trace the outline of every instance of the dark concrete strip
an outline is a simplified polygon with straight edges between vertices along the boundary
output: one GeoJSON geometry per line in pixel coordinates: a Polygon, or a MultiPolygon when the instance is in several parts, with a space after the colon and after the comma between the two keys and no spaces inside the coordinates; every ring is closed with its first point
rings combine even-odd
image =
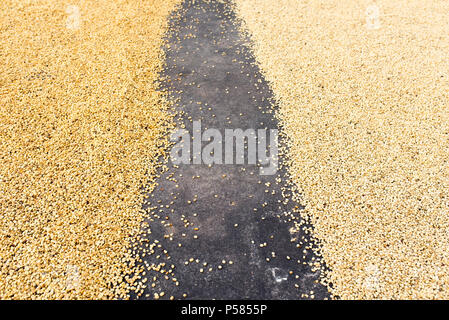
{"type": "MultiPolygon", "coordinates": [[[[146,265],[159,265],[165,270],[174,269],[165,277],[161,272],[152,271],[147,274],[149,285],[142,297],[153,297],[155,293],[165,292],[163,298],[183,298],[184,293],[191,299],[299,299],[312,291],[315,298],[328,298],[327,289],[318,283],[319,271],[312,272],[309,264],[316,259],[311,250],[303,251],[310,240],[301,228],[294,230],[295,224],[302,223],[298,215],[291,213],[292,207],[299,205],[282,197],[284,176],[282,171],[270,176],[260,176],[257,165],[181,165],[177,167],[170,164],[169,171],[162,175],[159,187],[154,191],[145,207],[158,206],[150,220],[151,232],[148,236],[150,244],[156,239],[155,253],[144,257],[146,265]]],[[[179,120],[192,133],[192,120],[202,120],[202,129],[215,128],[224,133],[225,128],[257,129],[278,127],[271,108],[271,93],[240,33],[231,6],[224,1],[185,1],[182,8],[171,20],[173,29],[168,39],[166,77],[168,90],[177,101],[177,110],[183,113],[179,120]]]]}

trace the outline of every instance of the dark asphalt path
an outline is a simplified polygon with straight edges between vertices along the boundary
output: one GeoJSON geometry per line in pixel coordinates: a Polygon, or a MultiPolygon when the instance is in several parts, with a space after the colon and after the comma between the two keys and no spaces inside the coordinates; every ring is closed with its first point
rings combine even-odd
{"type": "MultiPolygon", "coordinates": [[[[164,270],[173,269],[172,273],[166,274],[153,270],[148,272],[149,284],[142,298],[151,298],[157,293],[164,292],[164,298],[182,299],[184,292],[191,299],[299,299],[313,296],[319,300],[329,296],[326,288],[317,283],[319,272],[311,270],[310,264],[316,259],[311,250],[303,251],[308,245],[309,237],[300,229],[294,230],[295,225],[302,224],[301,219],[291,209],[299,204],[284,200],[282,194],[284,175],[281,169],[275,176],[260,176],[258,167],[253,165],[183,165],[176,167],[170,164],[169,169],[160,179],[158,188],[153,192],[144,207],[157,207],[149,221],[152,233],[148,235],[149,244],[157,241],[155,253],[144,257],[145,264],[162,266],[164,270]]],[[[187,0],[171,20],[172,30],[168,37],[166,77],[166,85],[172,97],[177,100],[176,107],[181,114],[178,120],[192,133],[192,120],[201,120],[203,129],[216,128],[224,132],[225,128],[259,129],[264,128],[278,128],[271,107],[271,91],[255,64],[251,52],[245,44],[246,39],[240,34],[232,8],[225,2],[187,0]]]]}

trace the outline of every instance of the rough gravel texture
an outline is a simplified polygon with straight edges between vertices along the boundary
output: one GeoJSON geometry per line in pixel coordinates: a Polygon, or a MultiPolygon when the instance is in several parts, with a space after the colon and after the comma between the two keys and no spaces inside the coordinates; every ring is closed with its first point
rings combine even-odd
{"type": "Polygon", "coordinates": [[[280,105],[279,116],[289,143],[290,173],[306,206],[305,215],[311,217],[315,236],[320,239],[323,258],[331,270],[324,283],[331,284],[331,293],[342,298],[449,298],[449,199],[449,108],[448,104],[449,78],[449,3],[445,1],[402,0],[398,1],[376,1],[380,13],[377,23],[371,1],[337,0],[236,0],[238,13],[252,37],[255,55],[280,105]]]}
{"type": "Polygon", "coordinates": [[[0,5],[0,299],[112,298],[126,298],[136,275],[131,247],[143,221],[141,188],[145,183],[150,190],[156,168],[155,159],[164,152],[159,148],[165,139],[164,131],[171,125],[164,94],[158,91],[156,81],[163,64],[162,38],[166,28],[167,17],[177,2],[164,0],[138,1],[125,0],[73,1],[69,7],[65,2],[49,0],[22,1],[4,0],[0,5]]]}

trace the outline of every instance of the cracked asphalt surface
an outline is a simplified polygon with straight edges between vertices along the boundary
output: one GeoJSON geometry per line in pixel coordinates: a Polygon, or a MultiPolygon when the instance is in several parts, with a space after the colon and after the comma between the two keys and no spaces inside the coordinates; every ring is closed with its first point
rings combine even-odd
{"type": "MultiPolygon", "coordinates": [[[[166,292],[162,298],[189,299],[293,299],[310,298],[321,299],[329,297],[328,289],[318,282],[320,274],[310,266],[317,258],[311,250],[303,251],[311,239],[302,229],[295,227],[304,223],[294,209],[300,208],[299,204],[289,200],[285,174],[281,168],[276,175],[261,176],[257,165],[174,165],[170,162],[168,171],[162,174],[157,188],[150,196],[143,208],[155,207],[148,221],[152,232],[147,236],[150,243],[158,239],[156,253],[143,257],[145,264],[173,266],[176,281],[153,270],[147,275],[155,285],[148,285],[142,298],[153,298],[155,293],[166,292]]],[[[180,126],[184,124],[188,131],[192,133],[192,121],[201,120],[203,129],[216,128],[223,133],[225,129],[274,129],[279,127],[273,113],[272,92],[261,74],[247,45],[248,39],[239,32],[239,26],[229,1],[199,1],[187,0],[171,19],[171,32],[167,35],[165,85],[174,100],[180,126]]]]}

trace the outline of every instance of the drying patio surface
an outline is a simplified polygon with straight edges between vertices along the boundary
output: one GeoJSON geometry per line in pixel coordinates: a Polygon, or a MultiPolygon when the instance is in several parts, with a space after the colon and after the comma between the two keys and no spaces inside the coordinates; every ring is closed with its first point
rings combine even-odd
{"type": "MultiPolygon", "coordinates": [[[[158,185],[145,204],[150,216],[148,223],[149,232],[141,254],[146,271],[146,288],[138,291],[138,297],[146,299],[288,299],[311,298],[322,299],[329,296],[327,288],[319,283],[320,276],[319,259],[311,250],[312,244],[307,225],[297,212],[300,203],[289,201],[284,169],[273,175],[260,175],[258,165],[205,165],[183,164],[176,166],[169,162],[168,169],[158,180],[158,185]]],[[[246,45],[247,39],[241,35],[230,1],[184,1],[182,8],[172,17],[166,49],[167,62],[164,74],[168,92],[176,104],[178,125],[193,133],[193,122],[201,120],[202,130],[214,128],[224,133],[224,129],[277,129],[269,87],[255,64],[254,58],[246,45]]]]}

